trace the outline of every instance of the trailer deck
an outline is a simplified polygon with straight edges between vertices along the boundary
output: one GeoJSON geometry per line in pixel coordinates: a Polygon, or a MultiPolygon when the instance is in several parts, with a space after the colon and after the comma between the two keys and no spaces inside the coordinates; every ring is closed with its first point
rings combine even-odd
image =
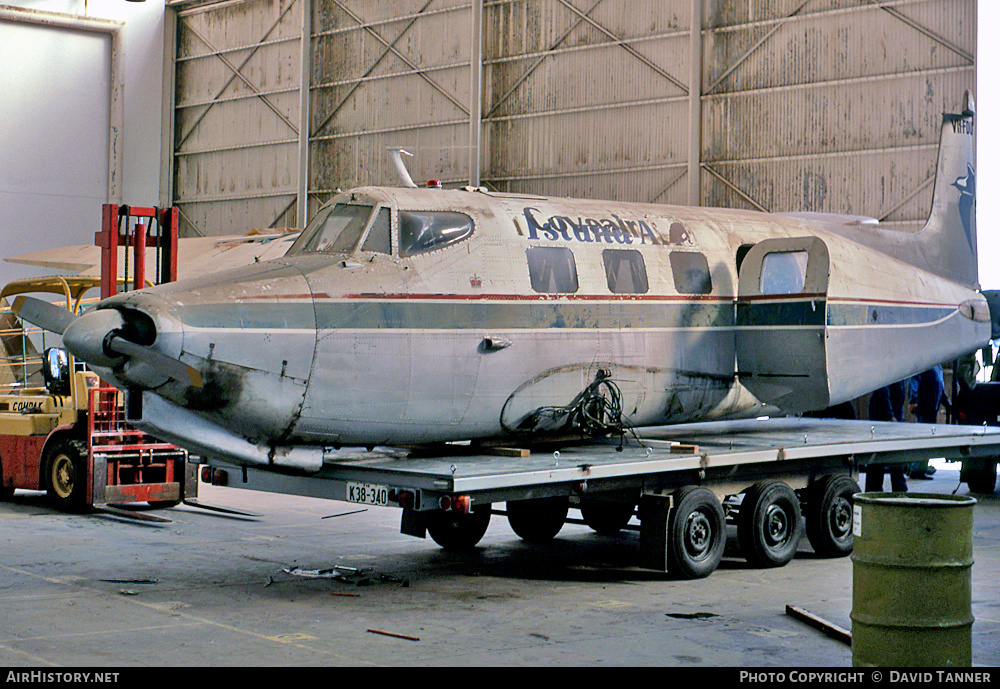
{"type": "MultiPolygon", "coordinates": [[[[427,498],[447,494],[468,494],[485,501],[515,499],[546,493],[546,488],[588,481],[588,488],[606,489],[638,485],[665,487],[686,483],[765,473],[799,473],[804,465],[820,470],[823,466],[854,470],[869,464],[901,464],[941,457],[951,460],[1000,456],[1000,428],[801,418],[776,418],[730,422],[717,422],[642,428],[619,445],[617,440],[562,441],[530,446],[513,443],[491,447],[462,444],[437,445],[436,450],[395,448],[345,449],[328,453],[323,470],[307,479],[246,468],[234,469],[244,477],[229,482],[232,486],[353,502],[347,492],[347,483],[381,484],[418,490],[427,498]]],[[[435,509],[437,505],[423,499],[414,509],[435,509]]]]}

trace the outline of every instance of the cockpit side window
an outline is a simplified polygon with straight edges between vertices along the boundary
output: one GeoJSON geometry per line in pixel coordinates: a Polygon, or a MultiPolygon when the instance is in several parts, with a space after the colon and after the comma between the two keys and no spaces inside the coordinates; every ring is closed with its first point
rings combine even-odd
{"type": "Polygon", "coordinates": [[[449,246],[470,236],[473,232],[473,222],[470,217],[462,213],[447,211],[415,211],[399,210],[399,232],[400,236],[399,255],[403,257],[413,256],[449,246]]]}
{"type": "Polygon", "coordinates": [[[360,240],[373,208],[367,205],[338,204],[323,211],[319,214],[289,251],[289,255],[304,253],[351,254],[360,240]]]}
{"type": "Polygon", "coordinates": [[[362,250],[387,254],[391,253],[390,242],[390,209],[382,206],[374,220],[362,247],[362,250]]]}
{"type": "Polygon", "coordinates": [[[576,293],[579,287],[578,279],[574,255],[569,248],[540,246],[527,248],[527,258],[531,285],[533,290],[540,293],[576,293]]]}

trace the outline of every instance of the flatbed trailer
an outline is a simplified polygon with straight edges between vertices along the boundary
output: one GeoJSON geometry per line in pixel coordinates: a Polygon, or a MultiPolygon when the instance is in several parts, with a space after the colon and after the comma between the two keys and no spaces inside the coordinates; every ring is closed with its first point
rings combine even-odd
{"type": "Polygon", "coordinates": [[[706,577],[719,564],[725,544],[727,525],[735,525],[741,551],[751,563],[764,567],[785,565],[795,553],[803,529],[817,555],[835,557],[852,552],[853,493],[858,492],[857,473],[869,464],[900,465],[935,458],[995,465],[1000,451],[1000,428],[799,418],[777,418],[644,428],[623,439],[555,442],[532,446],[453,444],[421,449],[387,448],[329,450],[322,471],[309,476],[297,476],[211,461],[202,467],[202,479],[219,485],[373,505],[402,507],[401,532],[420,537],[429,535],[445,549],[472,548],[484,534],[492,513],[505,514],[515,532],[527,542],[553,538],[567,519],[568,508],[580,509],[583,522],[604,535],[619,532],[637,515],[640,525],[640,558],[643,566],[688,578],[706,577]],[[507,503],[504,512],[492,509],[496,503],[507,503]]]}

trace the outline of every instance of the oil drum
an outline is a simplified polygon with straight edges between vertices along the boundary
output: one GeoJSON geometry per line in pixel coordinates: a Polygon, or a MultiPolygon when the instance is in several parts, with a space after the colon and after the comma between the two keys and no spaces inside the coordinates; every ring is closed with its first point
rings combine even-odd
{"type": "Polygon", "coordinates": [[[854,496],[854,523],[852,621],[852,657],[854,666],[970,666],[972,616],[971,605],[972,532],[974,499],[969,497],[913,493],[859,493],[854,496]]]}

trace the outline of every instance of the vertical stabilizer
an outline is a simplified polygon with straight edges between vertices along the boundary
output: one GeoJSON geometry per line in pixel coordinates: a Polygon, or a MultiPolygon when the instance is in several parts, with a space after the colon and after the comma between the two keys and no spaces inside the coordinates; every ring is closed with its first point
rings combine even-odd
{"type": "Polygon", "coordinates": [[[974,119],[974,105],[971,93],[966,92],[963,111],[959,114],[945,114],[942,126],[931,212],[926,224],[918,234],[920,249],[926,263],[935,272],[953,281],[970,286],[978,286],[978,264],[976,214],[976,185],[974,119]]]}

